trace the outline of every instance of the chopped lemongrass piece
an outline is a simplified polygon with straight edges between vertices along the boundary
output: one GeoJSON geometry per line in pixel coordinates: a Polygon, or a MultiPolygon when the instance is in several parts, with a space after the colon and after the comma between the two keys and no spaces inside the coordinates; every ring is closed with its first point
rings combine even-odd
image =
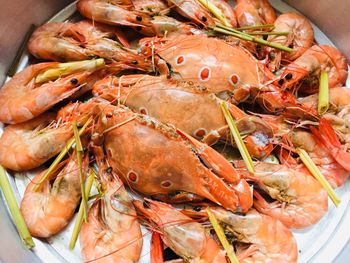
{"type": "MultiPolygon", "coordinates": [[[[67,143],[65,147],[62,150],[46,171],[44,175],[38,183],[33,187],[33,191],[37,191],[40,186],[51,174],[55,169],[56,167],[66,155],[73,145],[75,141],[75,137],[73,136],[67,143]]],[[[81,136],[85,131],[89,124],[91,123],[92,119],[93,118],[89,118],[84,125],[79,131],[79,136],[81,136]]]]}
{"type": "Polygon", "coordinates": [[[274,24],[266,24],[264,25],[259,25],[251,26],[247,26],[236,28],[236,30],[248,30],[263,29],[267,28],[268,29],[273,29],[275,28],[274,24]]]}
{"type": "Polygon", "coordinates": [[[241,137],[237,127],[233,118],[228,109],[226,102],[222,102],[221,105],[222,110],[229,127],[232,135],[234,139],[240,153],[244,161],[247,168],[250,173],[254,173],[254,165],[250,155],[241,137]]]}
{"type": "Polygon", "coordinates": [[[211,223],[222,245],[226,252],[227,256],[229,259],[231,263],[239,263],[239,262],[234,252],[232,244],[231,246],[226,238],[226,237],[222,228],[219,224],[215,216],[211,211],[209,207],[206,210],[209,220],[211,223]]]}
{"type": "MultiPolygon", "coordinates": [[[[71,250],[74,249],[81,227],[81,225],[83,221],[83,217],[84,209],[83,200],[82,200],[80,205],[73,231],[69,245],[69,249],[71,250]]],[[[88,199],[94,181],[95,175],[93,169],[90,169],[89,175],[86,181],[85,186],[85,199],[88,199]]]]}
{"type": "Polygon", "coordinates": [[[302,161],[314,177],[319,181],[322,186],[326,191],[328,195],[336,207],[338,207],[341,201],[333,189],[328,182],[324,177],[318,168],[312,160],[304,149],[298,148],[296,150],[300,157],[302,161]]]}
{"type": "Polygon", "coordinates": [[[47,82],[51,80],[54,80],[62,76],[64,76],[80,71],[94,71],[101,68],[105,65],[104,59],[100,58],[96,59],[80,61],[74,62],[60,63],[56,66],[38,74],[36,78],[35,79],[35,83],[42,83],[47,82]]]}
{"type": "Polygon", "coordinates": [[[241,32],[232,28],[227,27],[222,25],[218,25],[214,27],[210,27],[213,31],[228,35],[231,35],[243,40],[250,41],[275,48],[286,52],[291,53],[294,51],[290,48],[277,43],[270,42],[263,39],[252,36],[246,33],[241,32]]]}
{"type": "Polygon", "coordinates": [[[197,0],[206,8],[217,18],[226,26],[230,27],[231,25],[227,20],[225,16],[223,14],[221,10],[209,0],[197,0]]]}
{"type": "Polygon", "coordinates": [[[256,32],[249,32],[249,35],[272,35],[281,36],[285,36],[289,34],[289,32],[268,32],[258,31],[256,32]]]}
{"type": "Polygon", "coordinates": [[[329,92],[328,73],[324,71],[321,71],[320,78],[319,94],[318,99],[318,114],[321,115],[322,115],[327,112],[327,111],[329,107],[329,92]]]}
{"type": "Polygon", "coordinates": [[[32,237],[29,231],[22,214],[21,213],[11,186],[9,181],[7,177],[5,169],[0,165],[0,187],[7,203],[11,215],[14,223],[21,238],[28,249],[31,249],[35,247],[32,237]]]}
{"type": "Polygon", "coordinates": [[[84,182],[82,164],[82,157],[83,149],[80,138],[79,132],[77,126],[77,125],[74,121],[73,125],[72,123],[74,135],[75,141],[75,148],[77,159],[78,166],[79,172],[80,185],[81,189],[82,197],[82,201],[84,212],[83,214],[85,222],[87,221],[87,199],[84,193],[84,182]]]}

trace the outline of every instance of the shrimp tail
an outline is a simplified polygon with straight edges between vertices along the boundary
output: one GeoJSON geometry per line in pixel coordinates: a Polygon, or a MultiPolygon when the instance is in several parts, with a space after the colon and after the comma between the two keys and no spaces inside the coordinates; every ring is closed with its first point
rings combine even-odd
{"type": "Polygon", "coordinates": [[[350,153],[346,152],[345,150],[341,149],[341,143],[338,138],[336,133],[331,125],[327,119],[323,118],[321,118],[319,122],[319,129],[317,130],[316,128],[312,127],[310,128],[315,137],[319,139],[324,145],[329,152],[333,157],[342,167],[348,171],[350,171],[350,153]]]}

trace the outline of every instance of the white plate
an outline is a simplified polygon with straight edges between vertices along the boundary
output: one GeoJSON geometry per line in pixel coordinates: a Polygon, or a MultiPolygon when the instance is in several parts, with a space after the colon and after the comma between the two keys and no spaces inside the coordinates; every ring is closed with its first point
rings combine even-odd
{"type": "MultiPolygon", "coordinates": [[[[341,199],[341,205],[336,209],[331,201],[329,203],[329,210],[319,223],[307,229],[301,230],[294,230],[293,232],[297,241],[299,252],[299,262],[332,262],[346,244],[350,236],[350,220],[350,184],[348,180],[344,186],[336,190],[337,194],[341,199]]],[[[78,241],[76,247],[72,252],[68,248],[69,240],[71,236],[72,230],[75,220],[73,219],[67,228],[59,234],[45,242],[38,239],[34,239],[36,246],[33,252],[44,262],[82,262],[78,241]]],[[[30,174],[23,175],[18,173],[13,177],[9,175],[8,176],[16,194],[17,201],[20,202],[24,192],[25,188],[29,181],[30,174]]],[[[72,3],[60,12],[50,20],[60,22],[65,21],[75,13],[75,3],[72,3]]],[[[150,262],[149,255],[150,245],[149,247],[150,237],[148,231],[143,228],[144,238],[144,244],[141,258],[139,262],[144,263],[150,262]]],[[[280,0],[270,0],[270,3],[280,12],[298,12],[280,0]]],[[[334,45],[314,24],[313,26],[317,43],[323,44],[334,45]]],[[[23,54],[18,71],[21,70],[28,65],[28,54],[23,54]]],[[[350,83],[350,77],[347,81],[348,87],[350,83]]],[[[0,126],[0,134],[4,127],[0,126]]]]}

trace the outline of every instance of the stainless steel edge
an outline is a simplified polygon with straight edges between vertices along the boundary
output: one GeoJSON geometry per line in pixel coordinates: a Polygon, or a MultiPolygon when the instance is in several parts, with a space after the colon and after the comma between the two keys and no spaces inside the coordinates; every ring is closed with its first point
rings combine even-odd
{"type": "MultiPolygon", "coordinates": [[[[49,1],[41,0],[29,0],[25,1],[21,0],[0,0],[0,5],[1,9],[0,16],[0,83],[4,82],[6,72],[16,52],[29,25],[33,23],[39,25],[41,24],[71,2],[70,0],[49,1]]],[[[312,0],[284,0],[289,4],[310,18],[343,52],[350,60],[350,46],[348,42],[350,39],[350,29],[349,31],[350,17],[348,14],[350,10],[350,1],[346,0],[338,1],[322,0],[318,1],[312,0]]],[[[15,262],[41,262],[37,256],[32,252],[25,249],[20,240],[12,222],[10,220],[5,206],[4,206],[2,194],[0,194],[0,236],[1,240],[0,251],[0,262],[15,262]]],[[[341,253],[334,262],[338,263],[349,262],[350,254],[350,244],[343,248],[341,253]]]]}

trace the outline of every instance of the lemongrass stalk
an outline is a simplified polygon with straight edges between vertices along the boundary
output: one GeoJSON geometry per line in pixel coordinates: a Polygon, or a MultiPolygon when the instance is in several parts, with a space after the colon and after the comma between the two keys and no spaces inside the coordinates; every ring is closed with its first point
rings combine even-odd
{"type": "Polygon", "coordinates": [[[333,189],[328,182],[324,177],[318,168],[309,156],[307,152],[303,149],[301,148],[297,148],[296,150],[300,157],[300,158],[305,165],[314,177],[319,181],[322,186],[326,191],[328,195],[336,207],[338,207],[341,201],[333,189]]]}
{"type": "Polygon", "coordinates": [[[244,161],[247,168],[250,173],[254,173],[254,167],[253,162],[249,153],[241,137],[237,127],[233,118],[229,111],[228,107],[226,103],[227,102],[222,102],[221,105],[222,110],[231,132],[239,151],[244,161]]]}
{"type": "Polygon", "coordinates": [[[209,0],[198,0],[201,4],[209,10],[215,17],[219,19],[219,21],[225,25],[230,27],[231,25],[223,14],[222,11],[209,0]]]}
{"type": "Polygon", "coordinates": [[[87,199],[84,193],[84,182],[82,164],[82,157],[83,149],[79,133],[76,122],[72,123],[75,141],[75,148],[77,159],[78,166],[79,172],[80,185],[81,189],[82,198],[83,210],[84,212],[83,215],[85,223],[87,220],[87,199]]]}
{"type": "Polygon", "coordinates": [[[238,30],[248,30],[263,29],[273,29],[275,28],[274,24],[266,24],[264,25],[259,25],[251,26],[247,26],[236,28],[238,30]]]}
{"type": "Polygon", "coordinates": [[[230,244],[226,238],[226,237],[222,228],[219,224],[215,216],[211,211],[209,207],[206,210],[209,220],[211,223],[222,245],[226,252],[227,256],[229,259],[231,263],[239,263],[239,262],[234,252],[232,245],[230,245],[230,244]]]}
{"type": "Polygon", "coordinates": [[[36,78],[35,79],[35,83],[43,83],[52,80],[54,80],[62,76],[68,75],[79,71],[93,71],[102,68],[105,64],[103,57],[98,59],[86,60],[73,62],[61,63],[57,64],[57,66],[56,66],[38,74],[36,78]]]}
{"type": "Polygon", "coordinates": [[[322,115],[327,112],[327,111],[329,107],[329,92],[328,73],[324,71],[321,71],[320,80],[319,92],[318,99],[318,114],[321,115],[322,115]]]}
{"type": "Polygon", "coordinates": [[[9,181],[7,177],[5,169],[0,165],[0,187],[7,203],[11,216],[19,234],[19,235],[28,249],[31,249],[35,247],[35,246],[34,242],[22,215],[18,205],[16,199],[9,181]]]}
{"type": "Polygon", "coordinates": [[[289,34],[289,32],[267,32],[259,31],[257,32],[249,32],[249,35],[270,35],[281,36],[285,36],[289,34]]]}
{"type": "MultiPolygon", "coordinates": [[[[74,226],[72,235],[70,240],[69,247],[70,250],[73,250],[75,246],[76,242],[78,238],[83,220],[84,207],[83,200],[82,200],[80,204],[79,210],[78,212],[76,221],[74,226]]],[[[88,199],[94,181],[95,175],[93,169],[90,169],[89,175],[86,181],[85,186],[85,195],[84,193],[85,199],[88,199]]]]}
{"type": "Polygon", "coordinates": [[[222,25],[219,25],[211,28],[213,31],[221,33],[228,35],[231,35],[243,40],[250,41],[260,44],[264,45],[290,53],[294,50],[290,48],[277,43],[270,42],[265,40],[264,39],[255,37],[250,35],[231,28],[226,27],[222,25]]]}
{"type": "MultiPolygon", "coordinates": [[[[38,183],[33,187],[33,191],[37,191],[40,186],[51,174],[55,169],[56,167],[62,160],[71,148],[73,145],[75,141],[75,137],[73,136],[67,143],[66,145],[59,154],[46,171],[44,175],[38,183]]],[[[81,136],[85,131],[89,124],[91,123],[92,119],[93,118],[89,118],[84,125],[79,131],[79,136],[81,136]]]]}

